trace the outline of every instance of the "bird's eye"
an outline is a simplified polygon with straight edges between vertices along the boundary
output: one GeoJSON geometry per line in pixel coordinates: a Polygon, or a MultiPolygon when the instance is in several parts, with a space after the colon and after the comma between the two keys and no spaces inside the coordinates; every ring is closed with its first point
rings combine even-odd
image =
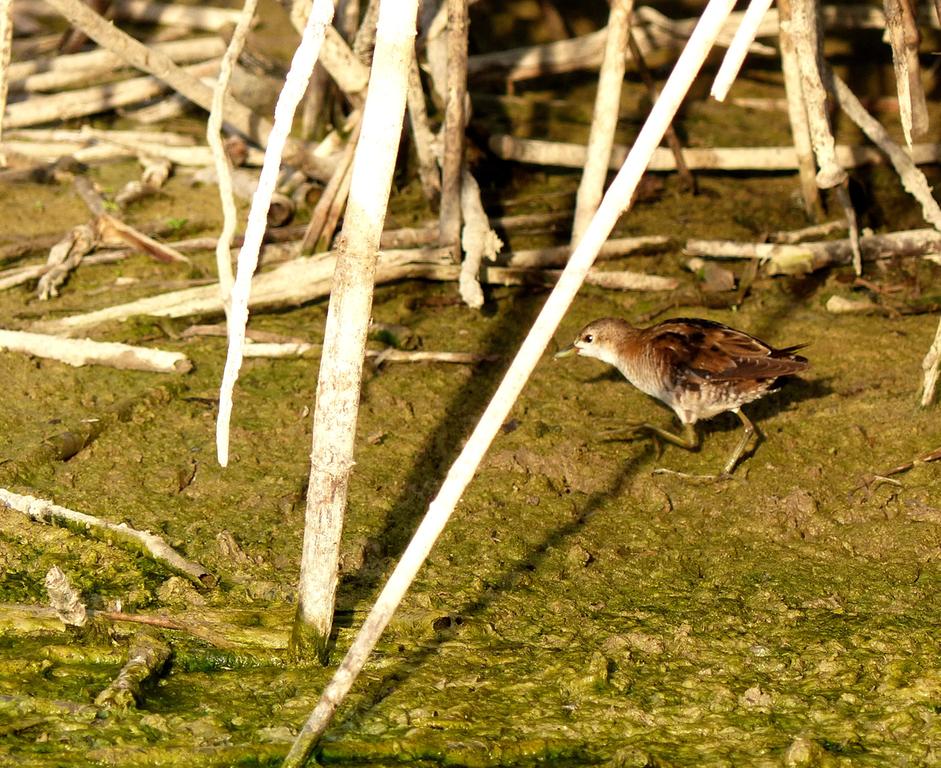
{"type": "Polygon", "coordinates": [[[584,342],[589,344],[593,342],[593,335],[591,334],[586,334],[583,338],[584,342]]]}

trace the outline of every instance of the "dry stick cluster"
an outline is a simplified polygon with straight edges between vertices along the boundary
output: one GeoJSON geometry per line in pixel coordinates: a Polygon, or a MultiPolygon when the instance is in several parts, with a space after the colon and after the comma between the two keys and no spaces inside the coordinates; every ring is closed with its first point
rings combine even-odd
{"type": "MultiPolygon", "coordinates": [[[[479,282],[529,280],[518,266],[479,266],[500,251],[463,152],[467,76],[501,70],[509,81],[603,63],[589,154],[566,161],[587,168],[578,197],[573,243],[579,242],[539,318],[344,660],[289,755],[287,765],[301,764],[350,686],[437,537],[582,281],[658,290],[675,288],[675,280],[590,270],[599,248],[624,209],[713,41],[732,45],[715,91],[722,96],[747,51],[769,53],[754,37],[779,33],[796,152],[785,161],[800,169],[808,211],[819,207],[817,187],[835,188],[850,230],[849,240],[827,245],[755,247],[751,257],[766,260],[770,271],[852,258],[858,272],[875,243],[859,237],[844,182],[849,161],[835,144],[827,119],[827,99],[834,99],[886,153],[936,228],[941,216],[921,172],[821,61],[816,6],[808,0],[779,0],[780,22],[766,0],[755,0],[745,14],[731,14],[732,0],[712,0],[701,19],[674,21],[628,0],[613,2],[608,30],[546,48],[467,58],[465,1],[445,0],[429,29],[426,41],[433,82],[445,107],[443,154],[437,158],[426,116],[414,44],[415,6],[371,3],[352,48],[330,24],[332,2],[294,3],[292,18],[304,35],[271,125],[226,94],[226,76],[250,23],[254,5],[224,17],[239,26],[220,65],[218,46],[202,46],[206,59],[183,43],[145,46],[115,29],[77,0],[48,0],[71,23],[111,52],[82,60],[89,71],[123,62],[152,74],[99,92],[31,98],[6,110],[7,126],[27,126],[69,113],[70,104],[82,100],[98,111],[158,93],[169,87],[212,113],[208,135],[221,188],[232,172],[218,132],[222,120],[267,149],[228,307],[230,239],[234,230],[230,192],[221,192],[227,213],[224,234],[215,242],[221,283],[48,323],[46,329],[65,334],[114,317],[143,312],[176,316],[229,309],[229,350],[220,408],[219,457],[225,464],[232,389],[246,348],[244,327],[249,306],[303,301],[332,291],[318,388],[297,640],[322,652],[330,630],[338,544],[352,458],[358,394],[374,282],[412,276],[459,281],[463,298],[474,307],[483,302],[479,282]],[[252,281],[283,156],[289,163],[328,183],[323,202],[301,244],[329,243],[348,194],[349,202],[337,253],[294,259],[252,281]],[[430,199],[441,197],[436,250],[377,253],[405,102],[418,152],[423,187],[430,199]],[[689,42],[610,191],[598,207],[605,172],[613,160],[612,137],[627,45],[639,67],[646,52],[692,34],[689,42]],[[332,138],[315,148],[288,136],[292,116],[306,89],[319,51],[321,64],[353,106],[345,150],[332,138]],[[222,71],[214,89],[198,78],[222,71]],[[377,47],[371,72],[367,53],[372,35],[377,47]],[[467,255],[463,269],[453,262],[461,248],[467,255]]],[[[886,17],[898,74],[900,110],[908,147],[927,128],[917,60],[918,30],[908,2],[886,0],[886,17]]],[[[80,60],[61,57],[44,70],[3,66],[0,98],[9,83],[26,94],[77,83],[69,72],[80,60]]],[[[173,149],[162,139],[146,153],[144,138],[99,136],[97,148],[167,157],[173,149]]],[[[881,24],[873,8],[843,7],[821,13],[825,24],[881,24]]],[[[74,268],[84,257],[72,249],[78,233],[42,274],[51,297],[60,264],[74,268]]],[[[937,380],[941,327],[925,365],[924,403],[930,400],[937,380]]],[[[900,232],[909,250],[938,248],[934,229],[922,237],[900,232]]],[[[701,167],[707,158],[673,148],[670,165],[701,167]]],[[[8,56],[10,6],[5,3],[0,16],[0,58],[8,56]]],[[[153,7],[125,1],[117,12],[145,18],[153,7]]],[[[190,9],[187,23],[209,25],[201,9],[190,9]]],[[[165,5],[155,17],[166,20],[177,7],[165,5]]],[[[700,252],[713,257],[721,247],[699,245],[700,252]]],[[[304,351],[298,343],[272,353],[304,351]]],[[[495,142],[501,149],[514,142],[506,137],[495,142]]],[[[163,171],[150,172],[151,185],[163,171]]],[[[708,151],[711,163],[722,152],[708,151]]]]}

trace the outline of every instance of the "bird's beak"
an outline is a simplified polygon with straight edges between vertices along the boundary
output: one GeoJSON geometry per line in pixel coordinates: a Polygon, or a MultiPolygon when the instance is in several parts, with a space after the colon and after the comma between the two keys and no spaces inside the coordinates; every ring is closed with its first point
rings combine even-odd
{"type": "Polygon", "coordinates": [[[578,354],[578,348],[573,344],[561,350],[554,355],[554,359],[560,359],[572,356],[573,355],[578,354]]]}

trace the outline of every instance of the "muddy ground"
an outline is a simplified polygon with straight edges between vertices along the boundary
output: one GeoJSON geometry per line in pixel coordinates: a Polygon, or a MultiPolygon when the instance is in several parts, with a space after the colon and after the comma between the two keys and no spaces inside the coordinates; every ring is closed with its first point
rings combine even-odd
{"type": "MultiPolygon", "coordinates": [[[[888,261],[866,266],[871,290],[854,285],[849,269],[773,279],[759,276],[742,302],[700,292],[680,250],[686,237],[758,240],[768,232],[805,226],[794,175],[700,175],[698,196],[682,191],[674,177],[652,177],[619,233],[671,235],[671,247],[610,265],[678,276],[682,287],[674,294],[632,294],[584,287],[557,335],[560,346],[593,317],[698,316],[728,322],[781,346],[806,342],[813,369],[748,410],[766,437],[728,482],[704,485],[652,473],[658,466],[697,474],[716,471],[739,436],[731,414],[708,423],[700,452],[605,440],[598,432],[638,418],[669,426],[671,415],[596,361],[550,359],[541,364],[317,754],[323,762],[450,765],[603,764],[618,766],[934,765],[941,761],[941,669],[937,641],[941,538],[941,488],[936,465],[921,465],[882,484],[870,477],[941,445],[936,409],[917,409],[921,362],[936,327],[941,268],[928,261],[888,261]],[[823,306],[831,295],[874,297],[886,312],[863,317],[830,315],[823,306]]],[[[291,620],[301,542],[316,358],[246,361],[236,392],[231,466],[223,471],[214,460],[214,424],[225,340],[180,337],[190,322],[140,318],[95,329],[93,336],[184,351],[195,363],[189,374],[161,375],[67,365],[0,352],[2,486],[158,534],[220,579],[215,588],[197,588],[143,556],[74,531],[41,526],[0,508],[0,763],[21,766],[277,766],[333,669],[291,662],[281,648],[291,620]],[[121,712],[93,702],[124,663],[135,625],[99,623],[77,632],[27,617],[25,607],[45,604],[44,574],[58,564],[94,607],[244,627],[256,644],[223,650],[186,632],[162,631],[174,655],[140,705],[121,712]],[[98,438],[68,461],[23,462],[43,441],[98,417],[108,422],[98,438]],[[130,399],[124,420],[109,415],[130,399]]],[[[342,561],[333,665],[338,662],[547,294],[535,289],[491,289],[482,313],[459,305],[455,285],[409,282],[377,289],[374,319],[407,326],[423,349],[497,354],[499,361],[477,365],[389,364],[366,373],[342,561]]],[[[80,267],[55,301],[38,302],[30,285],[0,293],[0,325],[10,329],[159,292],[212,275],[213,254],[203,253],[190,266],[162,265],[140,254],[118,264],[80,267]]],[[[508,166],[481,154],[479,164],[487,208],[501,214],[571,209],[578,178],[574,173],[508,166]]],[[[70,186],[18,184],[0,194],[2,241],[63,231],[89,217],[70,186]]],[[[786,115],[697,102],[688,106],[679,127],[690,145],[786,143],[786,115]]],[[[130,209],[129,222],[176,221],[180,236],[216,231],[215,193],[176,176],[160,197],[130,209]]],[[[880,231],[924,226],[892,174],[880,166],[855,172],[864,223],[880,231]]],[[[560,127],[491,107],[520,100],[491,92],[479,93],[478,133],[502,123],[522,134],[588,135],[573,107],[560,127]]],[[[320,341],[327,304],[253,314],[250,327],[320,341]]],[[[395,225],[429,219],[406,169],[400,174],[392,204],[395,225]]],[[[780,78],[770,66],[749,69],[737,93],[781,97],[780,78]]],[[[132,164],[113,164],[87,173],[109,195],[138,172],[132,164]]],[[[552,94],[590,114],[591,86],[574,77],[552,94]]],[[[566,240],[559,232],[507,237],[514,248],[566,240]]],[[[622,139],[637,131],[637,116],[622,123],[622,139]]],[[[644,100],[632,83],[624,99],[644,100]]],[[[538,101],[545,83],[524,93],[538,101]]],[[[841,123],[840,140],[858,138],[841,123]]]]}

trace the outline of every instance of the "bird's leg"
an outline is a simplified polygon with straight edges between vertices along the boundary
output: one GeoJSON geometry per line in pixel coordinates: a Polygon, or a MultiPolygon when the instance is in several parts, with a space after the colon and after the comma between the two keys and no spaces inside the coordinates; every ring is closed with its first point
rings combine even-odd
{"type": "Polygon", "coordinates": [[[761,435],[748,417],[739,409],[735,409],[734,412],[743,424],[743,433],[727,461],[723,470],[723,475],[731,475],[735,467],[742,457],[749,443],[753,438],[760,439],[761,435]]]}
{"type": "Polygon", "coordinates": [[[608,439],[616,439],[620,436],[628,438],[641,432],[646,432],[659,440],[664,440],[687,450],[697,450],[700,445],[700,435],[694,424],[683,424],[683,434],[679,435],[646,422],[634,422],[620,428],[606,431],[601,434],[608,439]]]}

